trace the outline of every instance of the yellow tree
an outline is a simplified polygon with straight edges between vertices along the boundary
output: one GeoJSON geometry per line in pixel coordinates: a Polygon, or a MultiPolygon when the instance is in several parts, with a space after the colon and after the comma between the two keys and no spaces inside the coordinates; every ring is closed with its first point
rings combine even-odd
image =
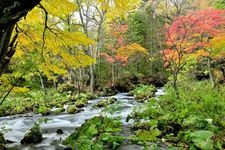
{"type": "Polygon", "coordinates": [[[69,25],[64,22],[66,17],[70,16],[72,12],[76,11],[77,7],[72,3],[68,1],[64,1],[64,5],[60,5],[61,0],[46,0],[41,3],[40,8],[36,7],[26,18],[19,23],[18,28],[20,32],[18,39],[18,49],[16,53],[16,57],[12,60],[16,61],[21,60],[19,61],[28,60],[23,57],[30,58],[35,58],[30,55],[36,54],[35,60],[30,59],[31,62],[34,63],[38,70],[50,80],[56,81],[58,76],[64,76],[69,77],[70,71],[81,67],[85,67],[95,62],[95,60],[84,53],[82,48],[95,43],[82,32],[74,31],[67,29],[69,25]]]}

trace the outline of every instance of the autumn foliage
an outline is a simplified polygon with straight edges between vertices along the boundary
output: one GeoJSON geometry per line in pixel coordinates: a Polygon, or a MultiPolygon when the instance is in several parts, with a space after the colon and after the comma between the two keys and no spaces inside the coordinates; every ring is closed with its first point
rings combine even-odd
{"type": "Polygon", "coordinates": [[[224,32],[225,22],[225,11],[223,10],[204,10],[192,13],[191,13],[184,16],[181,16],[174,20],[172,24],[166,26],[166,42],[167,48],[162,51],[164,58],[165,66],[168,66],[172,64],[175,65],[182,65],[188,57],[188,54],[192,54],[195,53],[199,56],[207,56],[209,55],[206,49],[211,39],[221,35],[220,34],[223,30],[224,32]]]}
{"type": "Polygon", "coordinates": [[[124,66],[126,66],[128,62],[129,57],[130,57],[137,53],[141,53],[145,55],[148,55],[147,50],[140,45],[136,43],[131,43],[127,42],[127,39],[126,34],[128,30],[128,25],[126,24],[121,24],[111,23],[109,34],[111,36],[111,40],[107,47],[107,51],[106,52],[102,52],[101,55],[102,56],[107,59],[106,60],[106,61],[111,64],[114,63],[120,63],[124,66]]]}

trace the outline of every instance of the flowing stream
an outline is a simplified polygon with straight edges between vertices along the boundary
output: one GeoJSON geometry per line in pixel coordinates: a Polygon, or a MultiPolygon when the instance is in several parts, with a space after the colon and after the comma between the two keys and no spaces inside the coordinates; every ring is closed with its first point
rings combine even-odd
{"type": "MultiPolygon", "coordinates": [[[[93,108],[92,106],[102,99],[109,98],[107,97],[101,97],[93,100],[89,100],[88,105],[84,107],[84,111],[74,114],[70,114],[64,113],[57,115],[43,116],[36,114],[30,114],[10,116],[0,118],[0,127],[4,127],[6,129],[11,129],[11,131],[6,132],[4,135],[5,139],[14,142],[11,144],[7,144],[7,147],[12,148],[18,150],[63,150],[66,148],[61,143],[64,139],[70,135],[75,129],[83,124],[86,120],[91,118],[95,116],[99,116],[100,114],[107,115],[111,114],[102,112],[103,108],[93,108]],[[24,145],[20,144],[20,142],[24,136],[25,132],[33,126],[34,122],[44,118],[50,119],[45,123],[41,123],[41,127],[43,134],[43,140],[40,144],[24,145]],[[59,129],[63,129],[63,134],[58,134],[55,132],[59,129]]],[[[127,96],[127,93],[119,93],[111,97],[117,98],[117,103],[122,107],[121,111],[117,113],[112,113],[114,114],[110,116],[120,116],[122,121],[125,126],[132,124],[132,122],[126,122],[127,115],[131,113],[132,109],[139,104],[135,101],[133,96],[127,96]]],[[[123,145],[119,150],[135,150],[144,149],[140,146],[136,145],[123,145]]],[[[155,92],[156,97],[163,94],[163,88],[158,88],[156,94],[155,92]]]]}

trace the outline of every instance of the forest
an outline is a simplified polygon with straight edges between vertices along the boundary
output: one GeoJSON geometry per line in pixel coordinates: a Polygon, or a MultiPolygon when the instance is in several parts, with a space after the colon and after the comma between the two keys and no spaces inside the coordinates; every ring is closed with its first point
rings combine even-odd
{"type": "Polygon", "coordinates": [[[19,150],[202,150],[225,150],[225,0],[0,0],[0,149],[19,150]]]}

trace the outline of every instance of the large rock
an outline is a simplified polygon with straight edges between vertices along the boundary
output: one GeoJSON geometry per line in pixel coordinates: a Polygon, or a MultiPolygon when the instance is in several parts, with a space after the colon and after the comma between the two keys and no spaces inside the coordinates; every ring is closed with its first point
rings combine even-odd
{"type": "Polygon", "coordinates": [[[20,143],[23,144],[36,144],[42,142],[42,135],[39,124],[35,123],[33,127],[26,133],[24,137],[21,141],[20,143]]]}
{"type": "Polygon", "coordinates": [[[96,104],[92,107],[99,107],[97,108],[105,107],[116,102],[117,100],[117,99],[113,97],[111,98],[104,99],[100,101],[96,104]]]}
{"type": "Polygon", "coordinates": [[[0,149],[2,150],[6,149],[5,146],[5,145],[7,142],[4,137],[3,135],[4,134],[0,132],[0,149]]]}
{"type": "Polygon", "coordinates": [[[69,105],[67,111],[68,113],[73,114],[80,112],[80,111],[81,110],[74,105],[69,105]]]}

